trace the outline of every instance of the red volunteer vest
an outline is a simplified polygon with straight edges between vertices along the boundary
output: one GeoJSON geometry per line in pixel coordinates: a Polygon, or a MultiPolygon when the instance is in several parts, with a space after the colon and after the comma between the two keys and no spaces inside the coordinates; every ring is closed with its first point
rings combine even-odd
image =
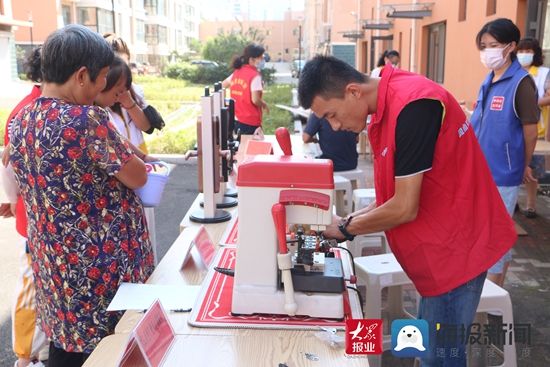
{"type": "Polygon", "coordinates": [[[474,278],[492,266],[515,243],[517,236],[514,225],[503,204],[471,125],[453,96],[441,87],[425,77],[389,67],[384,68],[378,91],[377,112],[368,128],[368,134],[374,154],[374,172],[377,204],[381,205],[393,197],[395,188],[394,162],[395,154],[395,132],[398,115],[407,104],[418,99],[434,99],[440,101],[444,107],[444,116],[435,149],[432,169],[424,172],[418,213],[415,220],[386,231],[387,239],[395,256],[422,296],[436,296],[447,292],[474,278]]]}
{"type": "Polygon", "coordinates": [[[261,108],[253,104],[251,94],[251,90],[250,86],[252,81],[259,73],[255,67],[245,64],[240,69],[236,69],[232,75],[230,87],[231,96],[235,101],[235,110],[236,120],[242,123],[253,126],[261,126],[262,118],[262,112],[261,108]]]}
{"type": "MultiPolygon", "coordinates": [[[[4,139],[4,147],[9,143],[9,126],[12,120],[19,112],[23,108],[28,104],[32,102],[41,95],[41,91],[39,86],[34,86],[30,94],[23,98],[18,104],[12,111],[7,119],[6,124],[4,139]]],[[[26,213],[23,200],[20,195],[16,204],[16,229],[18,233],[22,236],[26,238],[27,236],[27,222],[26,213]]]]}

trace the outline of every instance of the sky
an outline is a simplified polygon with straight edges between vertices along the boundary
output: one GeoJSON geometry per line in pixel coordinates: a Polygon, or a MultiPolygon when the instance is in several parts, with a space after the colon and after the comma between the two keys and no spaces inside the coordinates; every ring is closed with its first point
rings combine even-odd
{"type": "Polygon", "coordinates": [[[202,6],[202,15],[205,20],[231,20],[235,18],[235,9],[240,9],[245,14],[249,14],[250,20],[282,20],[284,14],[289,8],[293,11],[304,11],[304,0],[201,0],[202,6]]]}

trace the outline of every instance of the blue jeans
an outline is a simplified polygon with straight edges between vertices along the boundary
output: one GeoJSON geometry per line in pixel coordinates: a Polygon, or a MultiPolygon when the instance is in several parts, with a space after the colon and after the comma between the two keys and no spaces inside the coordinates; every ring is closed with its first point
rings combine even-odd
{"type": "Polygon", "coordinates": [[[428,322],[430,330],[428,356],[422,359],[421,367],[466,367],[466,347],[465,343],[468,339],[470,326],[472,323],[478,306],[481,293],[486,276],[486,271],[475,278],[456,288],[442,295],[431,297],[422,297],[419,308],[418,318],[426,320],[428,322]],[[442,325],[442,330],[462,330],[463,325],[466,332],[463,340],[459,334],[456,340],[448,340],[443,341],[437,339],[436,328],[438,323],[442,325]]]}
{"type": "MultiPolygon", "coordinates": [[[[519,190],[519,186],[497,186],[497,188],[503,201],[507,211],[512,218],[517,202],[519,190]]],[[[510,248],[488,271],[488,273],[493,274],[499,274],[503,273],[504,269],[504,265],[512,260],[512,253],[510,248]]]]}

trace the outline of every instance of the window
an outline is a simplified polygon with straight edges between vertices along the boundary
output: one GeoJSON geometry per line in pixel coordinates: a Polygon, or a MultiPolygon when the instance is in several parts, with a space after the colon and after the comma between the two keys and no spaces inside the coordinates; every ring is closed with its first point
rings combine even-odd
{"type": "Polygon", "coordinates": [[[158,32],[158,25],[146,24],[145,27],[145,37],[147,44],[151,45],[155,45],[159,43],[158,32]]]}
{"type": "Polygon", "coordinates": [[[62,16],[64,25],[71,24],[72,22],[71,14],[71,10],[70,6],[66,5],[62,5],[62,16]]]}
{"type": "Polygon", "coordinates": [[[149,14],[150,15],[156,15],[158,14],[157,9],[157,0],[144,0],[144,5],[145,9],[149,14]]]}
{"type": "Polygon", "coordinates": [[[167,27],[163,26],[158,26],[158,43],[162,44],[166,44],[168,43],[167,34],[167,27]]]}
{"type": "Polygon", "coordinates": [[[94,31],[97,31],[97,19],[96,8],[78,8],[78,23],[88,27],[94,31]]]}
{"type": "Polygon", "coordinates": [[[184,43],[183,32],[180,30],[176,30],[176,48],[178,49],[182,49],[184,45],[184,43]]]}
{"type": "Polygon", "coordinates": [[[428,44],[427,77],[438,83],[444,83],[445,44],[446,30],[446,23],[438,23],[428,27],[428,44]]]}
{"type": "Polygon", "coordinates": [[[466,20],[467,4],[467,0],[460,0],[459,3],[459,12],[458,21],[464,21],[466,20]]]}
{"type": "Polygon", "coordinates": [[[97,29],[98,33],[102,34],[110,32],[114,32],[113,17],[113,13],[114,12],[103,9],[97,9],[97,16],[98,22],[97,29]]]}
{"type": "Polygon", "coordinates": [[[145,42],[145,22],[142,20],[136,20],[136,40],[139,42],[145,42]]]}
{"type": "Polygon", "coordinates": [[[495,3],[498,1],[494,0],[487,0],[487,2],[486,15],[488,16],[496,14],[496,8],[497,4],[495,3]]]}

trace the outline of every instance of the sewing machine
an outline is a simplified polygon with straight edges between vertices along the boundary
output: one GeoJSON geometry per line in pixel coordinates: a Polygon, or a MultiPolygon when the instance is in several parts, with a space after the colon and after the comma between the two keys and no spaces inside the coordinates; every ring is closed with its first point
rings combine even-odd
{"type": "Polygon", "coordinates": [[[340,319],[344,317],[344,304],[343,297],[346,287],[341,259],[333,257],[329,243],[316,235],[317,231],[322,231],[332,220],[333,191],[334,187],[332,162],[328,160],[300,158],[291,155],[289,131],[277,129],[276,135],[285,156],[259,155],[240,165],[237,180],[239,192],[239,232],[232,302],[232,314],[283,314],[340,319]],[[295,235],[289,235],[287,225],[296,228],[295,235]]]}

